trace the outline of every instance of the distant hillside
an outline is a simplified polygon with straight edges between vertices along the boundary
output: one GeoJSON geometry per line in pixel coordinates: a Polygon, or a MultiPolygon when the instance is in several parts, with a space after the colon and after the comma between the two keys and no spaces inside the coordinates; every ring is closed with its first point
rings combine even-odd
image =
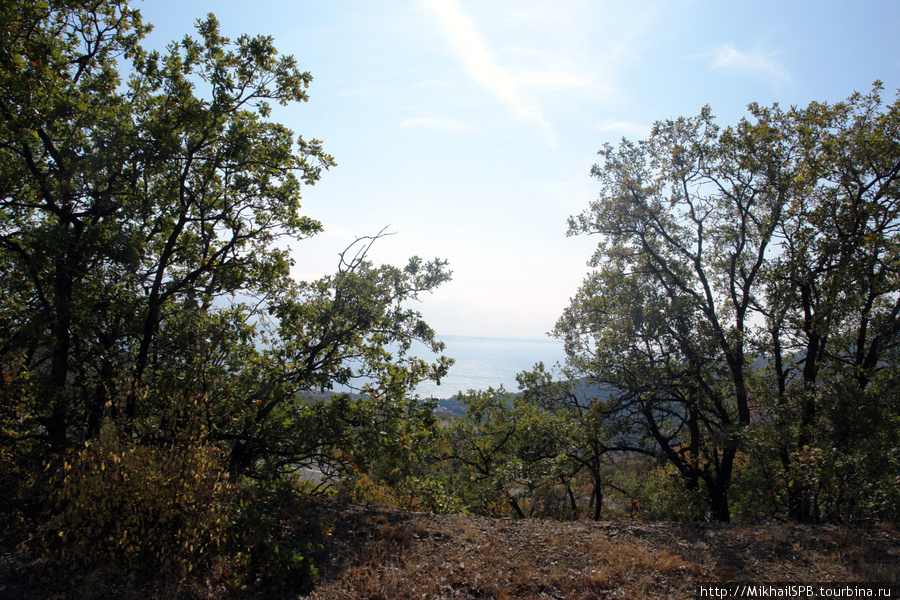
{"type": "MultiPolygon", "coordinates": [[[[580,379],[576,384],[573,391],[576,397],[582,405],[586,405],[594,399],[598,399],[602,401],[608,400],[614,392],[612,387],[588,383],[585,379],[580,379]]],[[[450,398],[440,399],[435,399],[437,405],[436,414],[461,417],[465,415],[465,406],[458,400],[458,396],[455,395],[450,398]]],[[[522,392],[516,392],[511,394],[512,397],[520,396],[522,392]]]]}
{"type": "MultiPolygon", "coordinates": [[[[614,392],[611,387],[592,384],[583,379],[578,381],[574,389],[575,396],[585,405],[594,399],[607,400],[614,392]]],[[[430,398],[437,403],[435,413],[440,415],[460,417],[465,416],[465,407],[456,394],[449,398],[430,398]]],[[[304,391],[299,395],[310,402],[318,402],[330,399],[335,392],[330,390],[320,391],[304,391]]],[[[523,392],[510,392],[512,397],[520,396],[523,392]]],[[[361,397],[361,394],[349,393],[353,397],[361,397]]]]}

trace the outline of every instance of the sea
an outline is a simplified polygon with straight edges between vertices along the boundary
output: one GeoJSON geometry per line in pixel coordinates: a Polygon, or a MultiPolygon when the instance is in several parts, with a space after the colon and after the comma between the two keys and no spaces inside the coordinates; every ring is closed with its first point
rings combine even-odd
{"type": "MultiPolygon", "coordinates": [[[[539,339],[510,339],[447,335],[438,338],[447,344],[443,354],[457,361],[451,366],[448,376],[442,379],[440,385],[430,382],[423,383],[415,391],[422,398],[446,399],[471,390],[485,390],[489,387],[498,388],[502,385],[507,391],[518,392],[516,376],[520,372],[532,369],[536,363],[543,362],[548,371],[557,363],[564,363],[565,354],[562,342],[551,338],[539,339]]],[[[420,354],[420,358],[427,359],[432,355],[420,354]]]]}

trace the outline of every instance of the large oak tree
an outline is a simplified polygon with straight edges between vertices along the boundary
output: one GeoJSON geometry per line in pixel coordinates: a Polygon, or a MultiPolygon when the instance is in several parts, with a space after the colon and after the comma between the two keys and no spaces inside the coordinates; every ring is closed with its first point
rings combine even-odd
{"type": "Polygon", "coordinates": [[[584,213],[570,220],[570,234],[598,234],[599,245],[590,263],[592,270],[554,330],[567,346],[569,373],[615,389],[608,418],[626,422],[647,441],[634,450],[659,454],[676,467],[688,488],[701,490],[713,519],[730,519],[729,496],[737,460],[756,424],[766,424],[780,432],[770,451],[780,456],[788,514],[801,521],[816,517],[814,496],[822,490],[795,473],[812,446],[835,447],[847,426],[859,440],[861,421],[846,404],[869,404],[868,416],[896,414],[898,408],[886,390],[896,368],[895,356],[900,337],[900,244],[900,187],[900,103],[884,107],[877,83],[873,92],[833,105],[814,103],[805,109],[750,106],[750,115],[735,126],[720,128],[707,107],[698,117],[656,123],[648,140],[605,147],[593,174],[601,183],[601,195],[584,213]]]}
{"type": "Polygon", "coordinates": [[[293,282],[286,241],[303,239],[320,231],[321,224],[301,213],[301,187],[314,184],[334,162],[318,140],[307,140],[269,119],[271,105],[306,102],[311,75],[299,69],[293,57],[280,55],[269,36],[223,38],[214,15],[197,22],[197,36],[171,43],[164,52],[148,51],[139,44],[149,28],[125,0],[6,1],[0,8],[0,343],[3,442],[20,450],[31,444],[57,454],[94,437],[109,423],[134,440],[162,439],[189,422],[200,425],[208,439],[229,449],[234,470],[259,474],[324,458],[331,447],[338,463],[348,461],[350,435],[359,442],[365,429],[421,413],[404,398],[423,377],[439,378],[449,366],[445,358],[432,365],[409,354],[414,340],[437,352],[442,347],[408,302],[449,279],[444,262],[413,259],[404,268],[376,267],[366,258],[371,239],[362,240],[336,264],[337,274],[315,282],[293,282]],[[353,384],[368,391],[367,400],[312,407],[299,401],[302,392],[353,384]]]}

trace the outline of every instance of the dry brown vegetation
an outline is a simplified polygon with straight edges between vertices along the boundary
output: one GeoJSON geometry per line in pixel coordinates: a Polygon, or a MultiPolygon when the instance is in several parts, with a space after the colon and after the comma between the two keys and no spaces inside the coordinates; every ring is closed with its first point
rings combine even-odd
{"type": "Polygon", "coordinates": [[[627,598],[680,599],[695,598],[698,585],[729,581],[809,583],[833,581],[900,583],[900,529],[882,524],[866,527],[816,526],[779,523],[756,525],[628,521],[566,522],[535,519],[495,519],[465,515],[439,515],[311,498],[299,512],[277,521],[280,537],[287,547],[313,538],[321,546],[317,558],[320,579],[311,590],[287,588],[276,592],[266,581],[251,582],[241,593],[215,577],[180,582],[127,583],[79,589],[78,593],[41,595],[42,586],[29,585],[14,573],[25,566],[14,553],[0,553],[0,598],[182,598],[194,600],[230,597],[306,600],[514,600],[543,599],[574,600],[627,598]]]}
{"type": "Polygon", "coordinates": [[[780,523],[750,526],[733,524],[652,522],[562,522],[538,520],[492,519],[458,515],[437,515],[318,501],[311,503],[303,522],[324,539],[320,582],[306,598],[310,600],[506,599],[693,598],[699,583],[734,581],[767,582],[900,581],[900,532],[891,527],[847,528],[835,526],[803,526],[780,523]]]}

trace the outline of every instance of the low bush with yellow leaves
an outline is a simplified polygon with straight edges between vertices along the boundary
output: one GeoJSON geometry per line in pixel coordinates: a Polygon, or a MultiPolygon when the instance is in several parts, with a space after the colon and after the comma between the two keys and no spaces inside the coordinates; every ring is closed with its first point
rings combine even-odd
{"type": "Polygon", "coordinates": [[[229,522],[232,487],[222,467],[222,454],[217,448],[198,439],[185,439],[164,443],[137,443],[109,428],[80,451],[64,460],[52,477],[54,493],[47,508],[48,519],[38,526],[24,548],[41,553],[47,562],[46,575],[64,574],[70,583],[116,579],[133,581],[149,578],[178,580],[207,565],[208,559],[225,543],[229,522]]]}

